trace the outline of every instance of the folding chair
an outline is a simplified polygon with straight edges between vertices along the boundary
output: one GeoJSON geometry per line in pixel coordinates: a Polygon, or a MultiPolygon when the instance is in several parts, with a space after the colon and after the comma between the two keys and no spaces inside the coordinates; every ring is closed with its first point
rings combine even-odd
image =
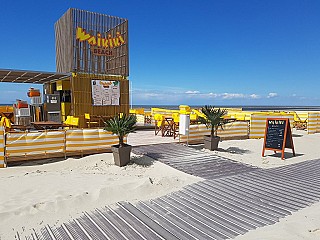
{"type": "Polygon", "coordinates": [[[173,136],[175,140],[176,138],[179,134],[179,124],[180,118],[179,113],[174,113],[172,114],[173,122],[173,136]]]}
{"type": "Polygon", "coordinates": [[[91,126],[91,124],[98,124],[98,122],[96,121],[91,121],[91,117],[89,113],[85,113],[85,117],[86,123],[89,129],[91,126]]]}
{"type": "Polygon", "coordinates": [[[155,123],[155,135],[156,135],[161,131],[162,133],[162,130],[164,122],[165,116],[164,116],[160,114],[156,114],[154,115],[155,123]]]}

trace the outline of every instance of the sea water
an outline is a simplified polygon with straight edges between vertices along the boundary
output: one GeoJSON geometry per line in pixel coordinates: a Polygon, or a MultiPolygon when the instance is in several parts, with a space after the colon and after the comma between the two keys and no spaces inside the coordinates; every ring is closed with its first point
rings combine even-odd
{"type": "MultiPolygon", "coordinates": [[[[320,106],[249,106],[229,105],[217,106],[214,107],[227,108],[242,108],[243,111],[320,111],[320,106]]],[[[146,112],[147,111],[151,111],[151,108],[155,108],[174,109],[179,109],[179,105],[133,105],[133,108],[144,108],[146,112]]],[[[197,109],[203,107],[203,105],[193,105],[195,106],[190,105],[191,108],[197,109]]]]}
{"type": "MultiPolygon", "coordinates": [[[[242,105],[244,106],[238,105],[226,105],[220,106],[218,105],[214,107],[227,108],[242,108],[243,111],[320,111],[320,106],[250,106],[242,105]]],[[[158,108],[171,109],[171,110],[175,109],[179,109],[179,105],[133,105],[133,108],[144,108],[146,112],[147,111],[151,111],[151,108],[158,108]]],[[[190,105],[191,108],[197,109],[202,107],[205,105],[190,105]]],[[[13,105],[9,103],[7,104],[0,104],[0,106],[9,106],[13,105]]]]}

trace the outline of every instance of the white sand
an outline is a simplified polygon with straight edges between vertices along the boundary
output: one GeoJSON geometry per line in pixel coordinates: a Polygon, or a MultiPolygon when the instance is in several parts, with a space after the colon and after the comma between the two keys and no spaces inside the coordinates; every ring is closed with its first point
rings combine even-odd
{"type": "Polygon", "coordinates": [[[78,217],[82,212],[91,210],[121,201],[128,201],[132,202],[154,198],[179,190],[184,186],[198,181],[202,179],[181,172],[159,162],[153,162],[149,157],[134,156],[135,164],[120,168],[113,164],[113,158],[111,153],[94,155],[78,159],[70,159],[42,165],[24,166],[18,166],[0,170],[0,239],[13,239],[17,230],[21,236],[28,234],[31,227],[38,229],[45,224],[61,223],[73,217],[78,217]]]}
{"type": "MultiPolygon", "coordinates": [[[[136,164],[121,168],[114,166],[112,154],[98,154],[79,159],[71,159],[40,165],[38,163],[31,166],[24,165],[0,170],[0,239],[12,239],[17,230],[22,235],[28,234],[31,227],[38,229],[46,224],[59,224],[79,215],[83,212],[121,201],[128,201],[133,202],[155,198],[180,189],[184,186],[203,179],[194,177],[171,168],[159,162],[154,162],[148,157],[134,156],[136,164]]],[[[219,151],[209,152],[215,155],[222,156],[259,167],[266,168],[276,167],[313,159],[320,159],[320,134],[307,135],[305,131],[294,131],[294,144],[297,156],[293,158],[291,149],[286,149],[286,160],[281,160],[280,153],[275,154],[271,151],[266,151],[266,157],[261,157],[263,139],[232,140],[222,141],[219,146],[219,151]]],[[[320,239],[320,202],[301,210],[283,219],[278,223],[251,231],[237,239],[320,239]]]]}

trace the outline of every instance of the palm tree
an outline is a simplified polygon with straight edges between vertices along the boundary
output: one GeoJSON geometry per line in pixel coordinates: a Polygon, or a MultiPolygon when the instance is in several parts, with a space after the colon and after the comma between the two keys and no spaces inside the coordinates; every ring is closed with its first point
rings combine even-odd
{"type": "Polygon", "coordinates": [[[213,106],[207,105],[201,108],[201,112],[206,116],[204,117],[199,117],[200,122],[206,125],[207,128],[211,128],[211,135],[212,137],[216,137],[218,128],[221,127],[221,128],[228,122],[222,117],[225,116],[227,114],[227,110],[225,109],[219,109],[221,108],[215,109],[213,106]]]}
{"type": "Polygon", "coordinates": [[[202,106],[201,111],[204,115],[204,117],[199,116],[199,121],[204,124],[206,125],[206,127],[211,129],[210,136],[204,136],[204,146],[206,149],[213,150],[217,150],[220,139],[217,135],[218,128],[220,127],[222,128],[224,124],[228,123],[227,122],[223,117],[228,112],[224,109],[219,109],[221,108],[215,109],[213,106],[207,105],[203,107],[202,106]]]}
{"type": "Polygon", "coordinates": [[[125,146],[124,141],[124,137],[130,133],[132,133],[135,131],[136,117],[137,116],[123,114],[123,116],[122,117],[116,116],[106,121],[105,124],[104,130],[111,132],[116,135],[118,136],[119,142],[119,147],[121,147],[125,146]]]}

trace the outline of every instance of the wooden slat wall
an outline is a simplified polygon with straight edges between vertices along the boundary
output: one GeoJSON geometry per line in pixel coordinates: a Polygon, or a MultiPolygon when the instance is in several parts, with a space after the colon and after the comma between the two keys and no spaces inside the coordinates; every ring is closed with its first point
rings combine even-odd
{"type": "Polygon", "coordinates": [[[85,11],[77,9],[69,9],[66,14],[61,17],[56,23],[56,27],[57,69],[58,72],[83,72],[90,73],[109,74],[127,76],[129,75],[128,50],[128,20],[123,18],[115,17],[102,14],[85,11]],[[91,45],[85,41],[81,42],[76,39],[76,30],[78,26],[86,30],[86,32],[94,36],[100,33],[102,38],[107,38],[110,33],[114,38],[119,31],[126,43],[115,48],[112,48],[113,56],[99,56],[92,54],[91,45]]]}
{"type": "Polygon", "coordinates": [[[71,81],[72,101],[72,107],[71,111],[73,116],[80,118],[80,127],[87,127],[84,119],[84,114],[87,113],[91,114],[92,116],[96,116],[111,117],[120,113],[129,114],[129,81],[120,76],[97,75],[95,74],[77,74],[77,76],[73,77],[71,81]],[[92,94],[91,81],[92,79],[107,80],[116,80],[120,81],[120,106],[92,106],[92,94]]]}
{"type": "Polygon", "coordinates": [[[73,57],[73,46],[72,41],[74,37],[74,33],[71,25],[72,19],[71,9],[69,9],[55,24],[55,30],[56,52],[56,68],[57,72],[72,72],[73,68],[72,55],[73,57]]]}

